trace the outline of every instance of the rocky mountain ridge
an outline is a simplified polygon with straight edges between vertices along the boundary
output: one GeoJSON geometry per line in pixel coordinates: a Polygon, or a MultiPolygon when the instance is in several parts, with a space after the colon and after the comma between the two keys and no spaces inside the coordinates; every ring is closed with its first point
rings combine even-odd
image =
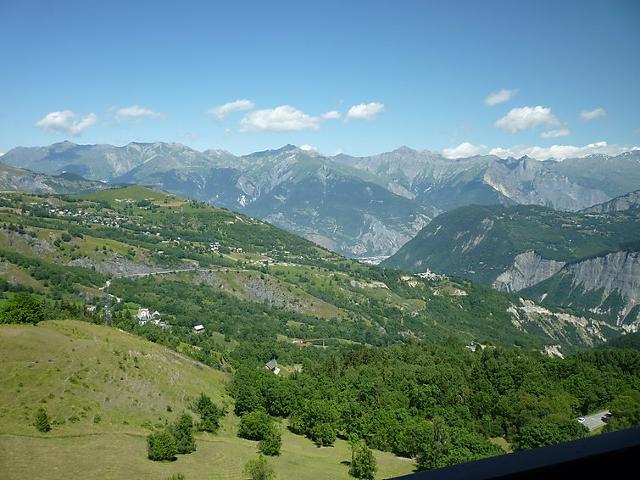
{"type": "Polygon", "coordinates": [[[639,162],[640,152],[632,152],[608,159],[608,163],[623,171],[612,180],[604,179],[600,165],[592,159],[569,159],[562,162],[547,161],[542,162],[525,157],[503,159],[490,155],[456,159],[446,158],[439,153],[402,147],[393,151],[367,157],[354,157],[343,154],[329,157],[290,145],[278,149],[237,156],[223,150],[198,151],[180,144],[156,143],[131,143],[122,147],[107,145],[77,145],[67,141],[46,147],[16,148],[3,155],[3,162],[50,174],[68,172],[113,183],[137,183],[245,213],[271,222],[351,257],[384,257],[394,253],[439,213],[470,204],[490,205],[538,204],[562,210],[576,211],[610,200],[612,194],[634,183],[640,187],[640,180],[631,168],[639,162]]]}

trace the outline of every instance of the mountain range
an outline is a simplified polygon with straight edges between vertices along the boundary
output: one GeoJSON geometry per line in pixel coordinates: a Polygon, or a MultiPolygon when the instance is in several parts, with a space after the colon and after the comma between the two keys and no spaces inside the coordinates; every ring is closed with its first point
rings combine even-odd
{"type": "Polygon", "coordinates": [[[369,157],[355,157],[342,154],[331,157],[290,145],[238,157],[224,150],[208,150],[200,152],[180,144],[156,143],[131,143],[122,147],[107,145],[78,145],[68,141],[45,147],[19,147],[11,150],[2,157],[3,163],[50,175],[69,173],[112,184],[133,183],[142,184],[244,213],[268,221],[349,257],[386,257],[394,253],[440,213],[471,204],[490,205],[535,204],[568,211],[578,211],[640,187],[640,152],[630,152],[615,157],[595,156],[557,161],[539,161],[527,157],[502,159],[492,155],[455,159],[446,158],[439,153],[402,147],[393,151],[369,157]],[[615,170],[615,175],[607,175],[607,170],[615,170]]]}

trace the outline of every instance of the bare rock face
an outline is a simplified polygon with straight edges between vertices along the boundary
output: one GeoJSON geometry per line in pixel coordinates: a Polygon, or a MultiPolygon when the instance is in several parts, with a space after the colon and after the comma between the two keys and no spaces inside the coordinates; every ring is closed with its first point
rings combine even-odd
{"type": "Polygon", "coordinates": [[[518,304],[512,304],[507,310],[512,318],[512,323],[516,328],[526,332],[543,331],[548,337],[571,345],[592,347],[601,342],[621,334],[623,330],[604,321],[582,316],[578,316],[566,313],[558,313],[550,310],[529,300],[520,298],[518,304]]]}
{"type": "Polygon", "coordinates": [[[619,315],[625,316],[632,308],[640,303],[640,252],[631,252],[621,251],[590,259],[567,266],[565,271],[572,276],[572,288],[578,288],[585,292],[603,289],[603,298],[607,298],[612,293],[617,291],[624,303],[619,315]]]}
{"type": "Polygon", "coordinates": [[[135,262],[119,254],[115,254],[108,258],[99,260],[88,257],[82,257],[68,262],[67,265],[72,266],[77,266],[85,268],[95,268],[97,272],[110,274],[116,277],[123,277],[155,273],[162,270],[161,268],[153,267],[140,263],[135,262]]]}
{"type": "Polygon", "coordinates": [[[510,268],[499,275],[493,283],[492,287],[500,291],[511,292],[515,292],[534,285],[554,275],[564,267],[565,262],[545,259],[540,256],[534,251],[528,251],[515,256],[513,264],[510,268]]]}

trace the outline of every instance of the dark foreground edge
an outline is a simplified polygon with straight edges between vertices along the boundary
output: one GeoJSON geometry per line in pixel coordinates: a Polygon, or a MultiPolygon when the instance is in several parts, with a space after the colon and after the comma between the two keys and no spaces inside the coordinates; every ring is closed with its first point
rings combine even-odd
{"type": "Polygon", "coordinates": [[[596,478],[603,476],[612,480],[619,478],[640,478],[640,427],[604,434],[556,445],[494,457],[444,468],[421,472],[396,478],[405,480],[514,479],[539,479],[562,478],[566,480],[596,478]]]}

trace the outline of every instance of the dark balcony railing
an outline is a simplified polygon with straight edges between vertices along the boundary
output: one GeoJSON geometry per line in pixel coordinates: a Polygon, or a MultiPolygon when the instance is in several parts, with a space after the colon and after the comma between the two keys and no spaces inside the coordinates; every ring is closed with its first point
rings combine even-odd
{"type": "Polygon", "coordinates": [[[444,468],[420,472],[397,478],[407,480],[439,480],[524,479],[550,479],[561,478],[567,480],[587,480],[593,478],[604,480],[611,480],[640,478],[640,427],[595,436],[561,444],[489,458],[444,468]]]}

